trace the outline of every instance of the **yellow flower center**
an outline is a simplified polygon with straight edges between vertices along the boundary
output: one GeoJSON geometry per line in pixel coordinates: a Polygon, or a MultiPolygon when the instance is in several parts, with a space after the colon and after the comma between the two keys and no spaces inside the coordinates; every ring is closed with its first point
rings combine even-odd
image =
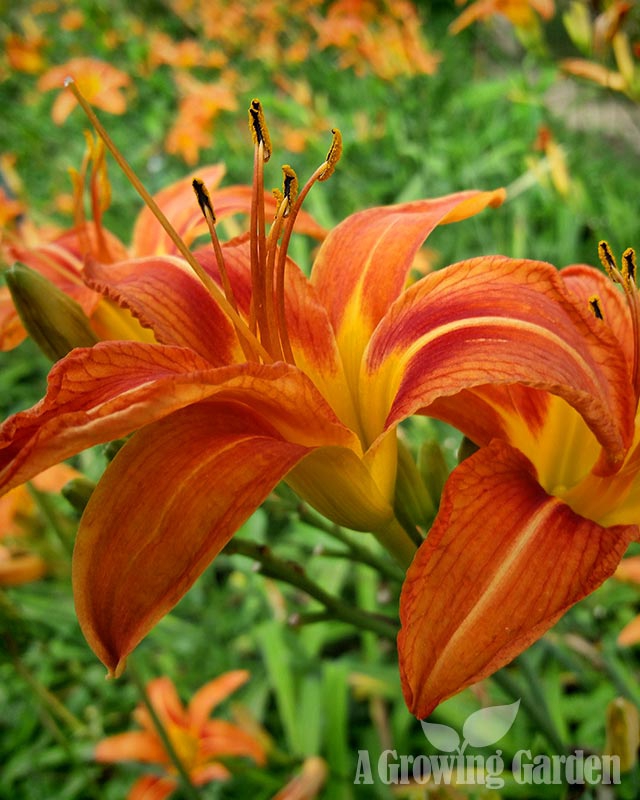
{"type": "Polygon", "coordinates": [[[191,773],[200,763],[201,759],[199,758],[200,744],[198,737],[193,734],[188,730],[173,723],[166,724],[166,733],[178,758],[185,768],[187,772],[191,773]]]}

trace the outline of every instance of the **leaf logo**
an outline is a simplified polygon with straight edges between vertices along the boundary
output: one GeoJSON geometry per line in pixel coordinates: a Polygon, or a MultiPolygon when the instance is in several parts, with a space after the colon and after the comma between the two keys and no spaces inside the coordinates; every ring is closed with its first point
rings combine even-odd
{"type": "Polygon", "coordinates": [[[461,746],[459,734],[452,728],[446,725],[421,721],[421,725],[426,738],[434,747],[443,752],[452,752],[456,749],[461,755],[469,744],[474,747],[484,747],[494,744],[506,734],[513,724],[519,708],[520,699],[511,704],[495,706],[481,709],[471,714],[464,723],[462,732],[464,738],[461,746]]]}

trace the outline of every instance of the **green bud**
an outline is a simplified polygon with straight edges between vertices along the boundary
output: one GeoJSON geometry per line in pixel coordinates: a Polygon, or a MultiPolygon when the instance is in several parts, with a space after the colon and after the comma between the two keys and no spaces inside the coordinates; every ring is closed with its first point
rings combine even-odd
{"type": "Polygon", "coordinates": [[[63,486],[61,492],[63,496],[77,512],[82,513],[89,501],[96,484],[86,477],[79,477],[71,480],[63,486]]]}
{"type": "Polygon", "coordinates": [[[398,456],[394,508],[397,518],[406,529],[413,529],[417,526],[428,529],[432,523],[436,513],[436,508],[427,489],[416,464],[407,446],[399,439],[398,444],[398,456]]]}
{"type": "Polygon", "coordinates": [[[619,755],[621,772],[626,772],[633,768],[637,762],[637,754],[640,737],[639,730],[640,726],[638,709],[632,702],[622,697],[618,697],[609,703],[606,710],[606,740],[604,753],[608,755],[619,755]]]}
{"type": "Polygon", "coordinates": [[[29,335],[45,355],[54,361],[59,360],[75,347],[86,347],[95,344],[98,340],[91,328],[89,320],[80,305],[39,272],[18,262],[5,272],[6,282],[20,318],[29,335]]]}

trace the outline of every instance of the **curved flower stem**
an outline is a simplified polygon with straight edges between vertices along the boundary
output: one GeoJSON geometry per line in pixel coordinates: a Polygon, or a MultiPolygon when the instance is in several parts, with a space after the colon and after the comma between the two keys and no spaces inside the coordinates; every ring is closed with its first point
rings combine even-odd
{"type": "Polygon", "coordinates": [[[55,733],[58,738],[62,737],[66,749],[68,744],[64,735],[55,722],[55,717],[68,726],[74,734],[82,732],[85,728],[82,722],[74,715],[66,707],[29,669],[20,657],[15,642],[8,634],[3,634],[2,641],[4,648],[9,654],[14,668],[27,684],[35,696],[50,716],[55,733]]]}
{"type": "Polygon", "coordinates": [[[418,547],[418,543],[413,541],[405,529],[394,516],[385,527],[373,532],[375,536],[380,543],[395,559],[400,566],[405,570],[409,567],[414,557],[418,547]]]}
{"type": "Polygon", "coordinates": [[[149,699],[144,683],[136,666],[130,657],[127,666],[127,671],[137,689],[143,704],[150,717],[165,750],[178,774],[185,797],[189,800],[200,800],[201,794],[192,782],[188,772],[178,755],[159,717],[149,699]]]}
{"type": "MultiPolygon", "coordinates": [[[[303,504],[298,509],[299,516],[302,521],[330,535],[347,546],[348,552],[343,553],[331,552],[332,556],[342,556],[366,565],[376,570],[383,577],[396,582],[402,582],[404,578],[404,573],[395,563],[385,560],[367,548],[356,542],[349,533],[339,526],[327,520],[314,510],[303,504]]],[[[328,555],[328,551],[321,554],[328,555]]]]}
{"type": "Polygon", "coordinates": [[[395,639],[398,629],[393,620],[383,616],[373,615],[345,603],[328,593],[309,578],[301,567],[296,563],[282,560],[274,556],[268,548],[236,537],[229,542],[223,552],[228,555],[237,554],[251,558],[260,564],[262,574],[296,587],[323,604],[332,617],[349,623],[359,628],[368,630],[390,639],[395,639]]]}

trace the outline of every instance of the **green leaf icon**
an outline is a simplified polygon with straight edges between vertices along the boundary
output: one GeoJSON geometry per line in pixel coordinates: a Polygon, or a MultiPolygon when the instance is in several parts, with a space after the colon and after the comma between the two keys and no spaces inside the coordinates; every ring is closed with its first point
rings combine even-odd
{"type": "Polygon", "coordinates": [[[449,752],[459,749],[460,742],[460,738],[457,732],[452,728],[446,725],[425,722],[421,720],[421,725],[424,733],[429,742],[440,751],[449,752]]]}
{"type": "Polygon", "coordinates": [[[485,708],[471,714],[464,723],[463,732],[465,743],[475,747],[482,747],[494,744],[506,734],[513,724],[520,705],[520,699],[511,704],[485,708]]]}

